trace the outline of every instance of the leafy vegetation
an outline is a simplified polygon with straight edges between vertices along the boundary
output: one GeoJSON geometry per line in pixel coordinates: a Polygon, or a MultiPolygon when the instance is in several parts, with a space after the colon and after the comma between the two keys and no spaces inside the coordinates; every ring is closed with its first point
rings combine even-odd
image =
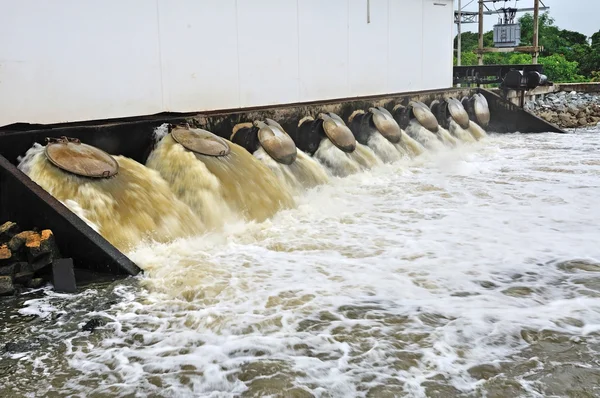
{"type": "MultiPolygon", "coordinates": [[[[561,82],[600,81],[600,30],[589,38],[578,32],[561,29],[555,25],[554,19],[547,13],[542,13],[539,19],[539,44],[544,47],[539,58],[539,63],[543,65],[545,73],[551,81],[561,82]]],[[[515,53],[486,53],[483,58],[484,64],[532,64],[532,58],[531,54],[515,53]]],[[[462,65],[477,65],[478,58],[475,52],[478,46],[478,33],[466,32],[461,35],[462,54],[461,59],[462,65]]],[[[521,45],[526,46],[533,45],[533,14],[525,14],[518,19],[521,26],[521,45]]],[[[493,47],[493,31],[484,33],[484,47],[493,47]]],[[[457,36],[454,42],[457,48],[457,36]]]]}

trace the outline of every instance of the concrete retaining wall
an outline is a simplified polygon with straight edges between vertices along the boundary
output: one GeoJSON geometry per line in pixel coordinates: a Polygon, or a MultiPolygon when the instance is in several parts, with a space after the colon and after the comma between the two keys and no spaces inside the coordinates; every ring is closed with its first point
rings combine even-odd
{"type": "Polygon", "coordinates": [[[17,122],[38,123],[57,123],[148,115],[163,112],[196,112],[442,88],[452,86],[452,54],[453,0],[234,0],[106,0],[102,1],[56,0],[51,1],[19,0],[5,3],[0,16],[0,126],[17,122]]]}

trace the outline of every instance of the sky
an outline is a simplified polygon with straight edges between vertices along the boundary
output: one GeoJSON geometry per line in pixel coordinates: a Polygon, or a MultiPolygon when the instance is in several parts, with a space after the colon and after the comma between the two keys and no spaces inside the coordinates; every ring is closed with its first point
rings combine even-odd
{"type": "MultiPolygon", "coordinates": [[[[555,19],[555,25],[562,29],[577,31],[582,33],[589,37],[594,33],[600,31],[600,0],[542,0],[543,3],[550,8],[549,12],[551,17],[555,19]]],[[[493,25],[497,23],[497,16],[487,14],[484,18],[484,31],[492,30],[493,25]]],[[[462,0],[462,6],[464,11],[478,11],[478,0],[473,0],[472,3],[465,7],[471,0],[462,0]]],[[[532,8],[534,0],[518,0],[516,5],[520,8],[532,8]]],[[[505,3],[507,7],[514,7],[515,0],[506,1],[500,0],[495,3],[496,8],[503,8],[505,3]]],[[[477,24],[463,25],[463,31],[468,31],[477,32],[478,28],[477,24]]],[[[486,3],[489,8],[493,9],[493,3],[486,3]]],[[[458,1],[455,0],[455,10],[458,6],[458,1]]],[[[517,18],[524,14],[518,13],[517,18]]],[[[455,26],[455,35],[456,33],[456,24],[455,26]]]]}

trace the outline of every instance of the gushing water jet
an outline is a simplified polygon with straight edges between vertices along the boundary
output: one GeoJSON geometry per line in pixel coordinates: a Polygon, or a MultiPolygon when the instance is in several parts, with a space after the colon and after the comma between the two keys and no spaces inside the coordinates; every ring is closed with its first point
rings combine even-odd
{"type": "Polygon", "coordinates": [[[407,127],[406,132],[410,137],[419,143],[426,149],[436,151],[441,150],[445,147],[438,135],[432,132],[421,125],[416,119],[412,119],[407,127]]]}
{"type": "Polygon", "coordinates": [[[208,229],[218,228],[228,221],[234,220],[241,215],[244,219],[263,220],[270,217],[282,208],[293,207],[293,200],[289,191],[268,168],[245,149],[233,143],[229,143],[223,139],[206,130],[175,127],[159,141],[147,160],[147,166],[158,171],[169,184],[174,193],[197,213],[208,229]]]}
{"type": "MultiPolygon", "coordinates": [[[[331,139],[327,138],[322,138],[318,148],[313,156],[322,164],[326,166],[333,175],[343,177],[364,170],[372,168],[376,165],[381,164],[381,160],[377,157],[371,148],[356,141],[349,129],[346,131],[354,142],[354,150],[351,152],[345,152],[333,143],[331,139]]],[[[384,141],[385,139],[378,134],[384,141]]]]}
{"type": "Polygon", "coordinates": [[[297,192],[303,188],[310,188],[328,181],[328,174],[319,163],[297,148],[294,142],[291,138],[278,123],[270,119],[265,119],[265,122],[256,121],[251,125],[247,123],[242,123],[235,126],[231,137],[232,141],[240,143],[275,174],[280,181],[287,185],[288,190],[297,192]]]}
{"type": "Polygon", "coordinates": [[[399,145],[410,155],[417,156],[426,151],[426,148],[419,142],[406,133],[406,131],[411,121],[411,109],[401,104],[398,104],[393,107],[392,113],[395,120],[400,128],[401,140],[399,145]]]}
{"type": "Polygon", "coordinates": [[[102,235],[107,240],[124,252],[145,239],[163,242],[198,233],[203,230],[204,226],[187,205],[178,200],[158,173],[145,167],[131,159],[121,156],[113,156],[96,148],[73,139],[64,138],[57,140],[50,140],[46,147],[37,144],[29,150],[19,165],[19,169],[102,235]]]}
{"type": "Polygon", "coordinates": [[[471,122],[468,129],[469,133],[477,140],[479,140],[487,136],[487,134],[485,130],[479,126],[476,122],[472,121],[471,122]]]}
{"type": "Polygon", "coordinates": [[[469,122],[469,126],[466,130],[458,124],[452,117],[448,119],[449,126],[448,130],[452,135],[458,139],[463,142],[470,143],[476,142],[476,138],[471,134],[470,129],[471,124],[469,122]]]}
{"type": "Polygon", "coordinates": [[[434,100],[430,105],[432,113],[436,116],[440,126],[438,133],[444,142],[450,145],[456,145],[456,140],[452,137],[455,137],[461,141],[466,142],[475,142],[474,137],[465,129],[468,129],[470,124],[469,116],[460,101],[451,97],[450,98],[439,100],[434,100]],[[445,130],[449,130],[452,139],[449,138],[445,130]]]}

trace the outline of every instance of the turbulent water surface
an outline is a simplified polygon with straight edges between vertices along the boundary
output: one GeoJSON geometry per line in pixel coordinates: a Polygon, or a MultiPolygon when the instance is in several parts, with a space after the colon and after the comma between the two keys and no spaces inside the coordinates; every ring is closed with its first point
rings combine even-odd
{"type": "Polygon", "coordinates": [[[600,134],[591,131],[562,135],[553,134],[492,136],[433,154],[378,165],[343,178],[331,177],[328,183],[296,195],[296,208],[282,210],[265,222],[231,221],[216,233],[138,247],[128,255],[146,271],[144,276],[88,287],[73,297],[39,290],[1,309],[0,342],[9,343],[0,361],[0,396],[189,396],[390,397],[394,396],[435,397],[469,396],[482,397],[595,397],[600,395],[600,247],[599,242],[600,134]],[[93,333],[80,328],[94,316],[103,322],[93,333]]]}

